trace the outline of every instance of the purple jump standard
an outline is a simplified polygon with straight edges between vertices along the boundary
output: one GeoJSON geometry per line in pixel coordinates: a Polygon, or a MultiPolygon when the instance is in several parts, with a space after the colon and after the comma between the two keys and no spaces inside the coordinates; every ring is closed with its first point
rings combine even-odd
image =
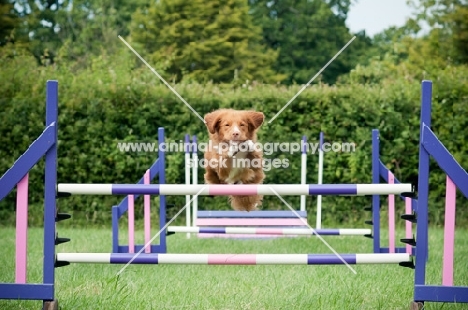
{"type": "Polygon", "coordinates": [[[58,184],[58,192],[79,195],[156,195],[199,195],[204,196],[208,195],[213,196],[238,195],[268,195],[272,196],[277,195],[333,195],[356,196],[371,195],[399,195],[413,191],[412,184],[264,184],[212,185],[202,184],[198,185],[160,184],[152,184],[148,185],[136,184],[58,184]]]}
{"type": "Polygon", "coordinates": [[[403,262],[410,262],[411,256],[405,253],[389,254],[340,254],[339,256],[334,254],[151,254],[111,253],[57,253],[57,261],[65,261],[71,263],[91,263],[114,264],[126,264],[131,262],[131,264],[174,264],[207,265],[338,265],[346,263],[351,265],[362,264],[395,264],[403,262]]]}
{"type": "Polygon", "coordinates": [[[170,226],[167,228],[167,232],[182,233],[217,234],[242,234],[265,235],[317,235],[315,234],[322,235],[336,236],[343,235],[357,235],[361,236],[371,234],[371,229],[314,229],[314,230],[307,228],[273,228],[227,227],[197,227],[175,226],[170,226]]]}

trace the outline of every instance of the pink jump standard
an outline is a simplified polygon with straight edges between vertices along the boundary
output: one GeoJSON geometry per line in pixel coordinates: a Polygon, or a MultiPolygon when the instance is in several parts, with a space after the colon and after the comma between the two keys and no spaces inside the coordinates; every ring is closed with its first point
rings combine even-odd
{"type": "MultiPolygon", "coordinates": [[[[389,228],[389,253],[395,253],[395,197],[392,193],[388,197],[388,204],[389,208],[388,212],[389,228]]],[[[395,178],[392,172],[388,170],[388,183],[391,184],[395,184],[395,178]]]]}
{"type": "Polygon", "coordinates": [[[16,221],[16,255],[15,278],[15,283],[26,283],[27,275],[27,253],[28,219],[28,184],[29,174],[26,174],[17,185],[17,198],[16,221]]]}
{"type": "MultiPolygon", "coordinates": [[[[144,195],[144,227],[145,241],[145,245],[149,245],[145,247],[145,253],[151,253],[150,241],[151,239],[151,222],[150,201],[150,195],[144,195]]],[[[150,184],[150,170],[147,170],[144,176],[144,183],[145,185],[150,184]]]]}
{"type": "Polygon", "coordinates": [[[446,181],[446,197],[445,212],[444,235],[444,247],[443,264],[442,285],[449,286],[453,286],[453,273],[454,251],[455,228],[456,194],[456,186],[447,174],[446,181]]]}

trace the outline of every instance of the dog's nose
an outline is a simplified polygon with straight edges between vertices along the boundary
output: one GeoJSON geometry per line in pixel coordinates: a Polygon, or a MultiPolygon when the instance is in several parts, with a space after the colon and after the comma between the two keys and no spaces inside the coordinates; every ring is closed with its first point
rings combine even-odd
{"type": "Polygon", "coordinates": [[[236,126],[234,126],[232,134],[233,139],[234,138],[238,138],[240,135],[240,131],[238,127],[236,126]]]}

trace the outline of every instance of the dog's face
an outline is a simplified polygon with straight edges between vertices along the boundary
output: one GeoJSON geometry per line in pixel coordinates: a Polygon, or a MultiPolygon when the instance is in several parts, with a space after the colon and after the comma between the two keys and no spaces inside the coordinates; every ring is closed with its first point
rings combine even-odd
{"type": "Polygon", "coordinates": [[[221,109],[205,115],[205,119],[206,125],[212,137],[214,136],[219,141],[241,142],[255,139],[257,129],[261,126],[264,120],[264,114],[260,112],[250,111],[244,111],[228,109],[221,109]]]}

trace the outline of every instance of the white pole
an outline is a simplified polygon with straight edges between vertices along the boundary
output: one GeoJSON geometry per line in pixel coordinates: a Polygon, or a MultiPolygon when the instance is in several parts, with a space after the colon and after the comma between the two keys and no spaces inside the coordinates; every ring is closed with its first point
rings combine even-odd
{"type": "MultiPolygon", "coordinates": [[[[306,146],[307,140],[306,136],[303,136],[302,140],[301,151],[301,184],[306,184],[307,164],[307,150],[306,146]]],[[[306,211],[306,195],[302,195],[300,198],[300,211],[306,211]]]]}
{"type": "Polygon", "coordinates": [[[195,185],[171,184],[151,184],[147,185],[141,184],[71,184],[58,184],[58,192],[73,195],[157,195],[176,196],[195,195],[206,196],[255,195],[274,196],[279,195],[292,196],[309,195],[356,196],[379,195],[400,195],[404,193],[413,193],[413,188],[412,184],[319,184],[240,184],[236,185],[220,184],[199,184],[195,185]]]}
{"type": "Polygon", "coordinates": [[[71,263],[116,264],[126,264],[130,263],[139,264],[177,264],[206,265],[312,265],[349,264],[353,265],[358,264],[391,264],[411,261],[411,255],[404,253],[389,254],[385,253],[371,254],[188,254],[184,254],[156,254],[110,253],[56,253],[57,261],[63,261],[71,263]]]}
{"type": "MultiPolygon", "coordinates": [[[[197,140],[196,136],[193,136],[193,140],[192,140],[194,147],[192,150],[193,170],[192,175],[193,179],[192,183],[195,185],[199,184],[198,183],[198,156],[197,152],[198,148],[197,140]]],[[[197,196],[192,200],[193,206],[193,210],[192,214],[193,218],[193,224],[192,226],[196,227],[197,225],[198,209],[198,196],[197,196]]],[[[190,207],[189,205],[188,208],[190,207]]]]}
{"type": "MultiPolygon", "coordinates": [[[[323,180],[323,155],[324,157],[323,149],[322,144],[323,146],[323,132],[320,133],[319,146],[319,157],[318,178],[318,184],[322,184],[323,180]]],[[[317,210],[316,227],[317,229],[321,229],[321,217],[322,199],[322,195],[318,195],[317,198],[317,210]]]]}
{"type": "MultiPolygon", "coordinates": [[[[190,136],[186,134],[185,139],[185,181],[186,185],[190,185],[190,172],[191,168],[190,155],[190,136]]],[[[189,205],[186,209],[186,226],[190,227],[191,225],[191,209],[189,205]]],[[[190,202],[191,197],[190,195],[186,195],[186,204],[187,206],[190,202]]],[[[191,236],[192,235],[188,232],[186,236],[188,240],[191,236]]]]}
{"type": "Polygon", "coordinates": [[[168,226],[166,231],[177,233],[186,233],[184,232],[207,234],[235,234],[258,235],[314,235],[316,234],[324,236],[341,236],[345,235],[350,236],[363,236],[371,233],[371,229],[328,229],[314,230],[307,228],[270,228],[234,227],[194,227],[172,226],[168,226]]]}

